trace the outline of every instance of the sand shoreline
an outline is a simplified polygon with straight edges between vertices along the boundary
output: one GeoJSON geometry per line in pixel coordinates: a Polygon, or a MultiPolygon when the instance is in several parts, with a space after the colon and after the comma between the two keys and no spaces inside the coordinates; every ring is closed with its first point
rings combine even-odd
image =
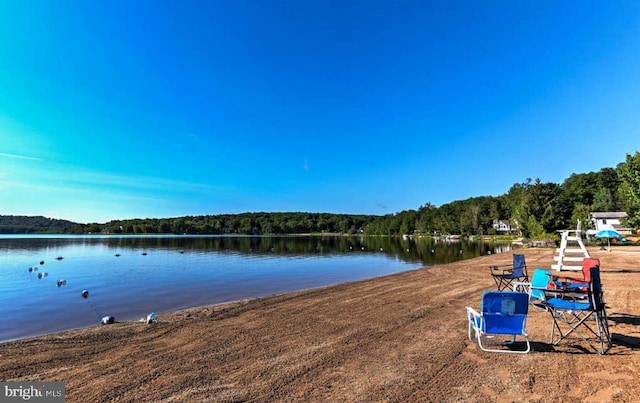
{"type": "MultiPolygon", "coordinates": [[[[601,259],[603,281],[614,345],[604,357],[588,351],[578,342],[552,347],[548,341],[550,319],[545,312],[532,312],[528,324],[533,351],[526,355],[494,354],[482,352],[466,336],[465,306],[478,306],[481,293],[494,287],[487,265],[509,263],[511,253],[489,256],[348,283],[161,314],[157,326],[132,322],[70,331],[0,344],[0,380],[65,381],[68,401],[102,401],[116,399],[135,401],[292,401],[354,401],[375,400],[398,401],[633,401],[640,393],[636,380],[640,377],[640,247],[622,247],[610,253],[590,248],[593,257],[601,259]]],[[[553,261],[553,249],[524,249],[529,268],[550,266],[553,261]]]]}

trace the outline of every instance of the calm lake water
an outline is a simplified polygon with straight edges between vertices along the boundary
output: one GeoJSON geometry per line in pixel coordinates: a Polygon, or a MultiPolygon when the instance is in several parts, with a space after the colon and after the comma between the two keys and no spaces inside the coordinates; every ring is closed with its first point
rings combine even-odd
{"type": "Polygon", "coordinates": [[[394,238],[326,237],[158,236],[14,236],[0,235],[0,342],[84,327],[99,325],[102,316],[114,316],[116,321],[139,320],[155,310],[161,317],[164,312],[363,279],[510,250],[509,245],[461,241],[453,243],[428,239],[415,241],[394,238]],[[89,290],[89,298],[82,298],[82,290],[89,290]],[[65,279],[66,284],[58,286],[57,281],[65,279]]]}

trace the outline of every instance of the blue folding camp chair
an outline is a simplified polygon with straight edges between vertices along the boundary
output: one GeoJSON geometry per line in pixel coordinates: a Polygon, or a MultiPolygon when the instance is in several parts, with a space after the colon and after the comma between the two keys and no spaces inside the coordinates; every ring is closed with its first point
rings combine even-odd
{"type": "Polygon", "coordinates": [[[513,283],[517,281],[522,282],[528,282],[529,280],[524,254],[513,254],[513,265],[498,265],[490,266],[490,271],[493,278],[499,291],[511,288],[513,283]]]}
{"type": "Polygon", "coordinates": [[[519,353],[528,353],[530,349],[530,344],[525,325],[528,313],[529,297],[527,293],[519,292],[493,291],[483,293],[480,314],[471,307],[466,307],[468,322],[468,336],[470,340],[476,340],[483,351],[492,352],[519,353]],[[522,350],[490,348],[487,345],[511,345],[515,343],[517,336],[523,336],[526,343],[526,349],[522,350]],[[509,336],[508,341],[497,341],[497,336],[509,336]]]}
{"type": "Polygon", "coordinates": [[[533,272],[530,282],[513,282],[513,291],[527,292],[529,295],[529,303],[536,308],[547,311],[545,303],[546,297],[545,291],[549,288],[549,286],[552,281],[552,276],[549,270],[540,268],[536,268],[533,272]]]}
{"type": "Polygon", "coordinates": [[[546,299],[545,304],[552,317],[551,344],[557,345],[564,340],[568,340],[573,335],[577,336],[597,352],[604,355],[611,346],[611,336],[609,331],[599,266],[595,266],[590,268],[590,279],[586,294],[581,290],[574,288],[562,290],[555,290],[553,294],[546,299]],[[554,341],[557,332],[559,337],[554,341]]]}

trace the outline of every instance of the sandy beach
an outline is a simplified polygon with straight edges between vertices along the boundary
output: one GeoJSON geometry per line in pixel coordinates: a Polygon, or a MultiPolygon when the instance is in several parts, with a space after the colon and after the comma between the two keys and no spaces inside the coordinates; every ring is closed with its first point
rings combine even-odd
{"type": "MultiPolygon", "coordinates": [[[[527,324],[533,351],[524,355],[485,353],[467,338],[466,306],[479,307],[482,291],[495,289],[487,266],[511,263],[511,253],[492,255],[358,282],[160,315],[158,324],[121,323],[0,344],[0,379],[4,381],[65,381],[67,402],[121,401],[473,401],[477,402],[552,401],[632,402],[640,396],[640,278],[640,247],[614,247],[612,252],[590,249],[591,256],[600,259],[613,346],[606,355],[598,355],[577,339],[553,347],[549,342],[551,319],[547,312],[532,310],[527,324]]],[[[553,261],[554,249],[524,249],[530,273],[536,267],[549,268],[553,261]]]]}

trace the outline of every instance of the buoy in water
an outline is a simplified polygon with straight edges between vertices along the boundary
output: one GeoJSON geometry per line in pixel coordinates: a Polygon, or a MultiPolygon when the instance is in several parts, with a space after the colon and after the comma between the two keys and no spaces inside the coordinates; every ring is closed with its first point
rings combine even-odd
{"type": "Polygon", "coordinates": [[[112,324],[115,322],[115,318],[112,316],[106,316],[101,319],[101,323],[104,325],[112,324]]]}
{"type": "Polygon", "coordinates": [[[147,317],[146,319],[146,323],[149,324],[157,323],[157,315],[155,312],[151,312],[147,317]]]}
{"type": "Polygon", "coordinates": [[[66,285],[66,280],[64,279],[61,279],[57,280],[57,286],[59,287],[65,285],[66,285]]]}
{"type": "Polygon", "coordinates": [[[89,295],[89,291],[87,290],[83,290],[81,294],[83,298],[88,298],[89,295]]]}

